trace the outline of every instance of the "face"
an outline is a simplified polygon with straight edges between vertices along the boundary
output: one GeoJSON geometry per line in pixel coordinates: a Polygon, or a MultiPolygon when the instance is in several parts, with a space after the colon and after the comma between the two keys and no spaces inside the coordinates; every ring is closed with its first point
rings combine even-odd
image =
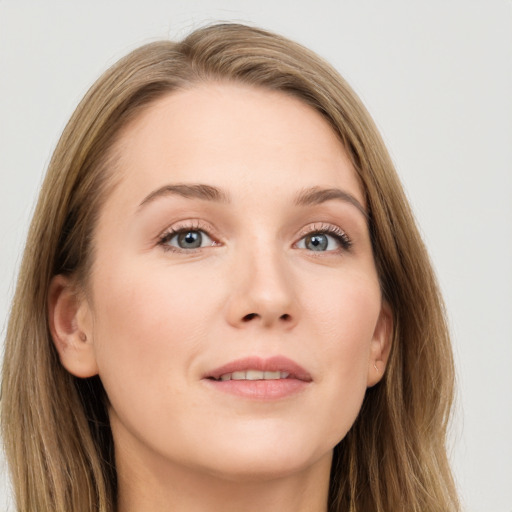
{"type": "Polygon", "coordinates": [[[300,101],[282,94],[237,85],[209,84],[174,93],[154,103],[124,130],[119,144],[118,183],[101,210],[95,237],[95,256],[83,329],[93,342],[93,359],[109,398],[116,457],[136,459],[154,467],[181,467],[236,478],[253,475],[284,475],[322,463],[328,467],[333,447],[344,437],[357,416],[367,387],[377,382],[383,369],[390,319],[383,305],[367,226],[364,197],[355,172],[339,140],[322,117],[300,101]]]}

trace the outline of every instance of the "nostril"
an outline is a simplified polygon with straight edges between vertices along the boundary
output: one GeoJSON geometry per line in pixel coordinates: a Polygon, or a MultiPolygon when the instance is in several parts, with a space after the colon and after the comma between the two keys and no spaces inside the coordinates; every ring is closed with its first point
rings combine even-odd
{"type": "MultiPolygon", "coordinates": [[[[243,323],[244,322],[248,322],[258,317],[260,317],[260,315],[256,313],[251,313],[246,315],[242,318],[243,323]]],[[[288,314],[284,314],[279,317],[279,319],[285,321],[290,321],[292,317],[288,314]]]]}

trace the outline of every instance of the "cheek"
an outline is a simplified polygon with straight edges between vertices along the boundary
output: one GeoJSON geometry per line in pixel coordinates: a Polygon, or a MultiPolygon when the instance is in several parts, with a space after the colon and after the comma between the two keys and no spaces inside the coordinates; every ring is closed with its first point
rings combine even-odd
{"type": "Polygon", "coordinates": [[[138,396],[143,400],[144,389],[176,387],[176,382],[186,383],[190,378],[189,371],[190,363],[200,352],[209,327],[209,320],[216,312],[216,306],[220,301],[216,298],[215,287],[207,286],[194,274],[181,273],[178,279],[175,272],[153,271],[150,265],[142,265],[119,263],[112,272],[102,271],[103,276],[97,276],[94,298],[94,336],[98,366],[101,378],[112,402],[130,395],[130,400],[136,400],[138,396]]]}
{"type": "Polygon", "coordinates": [[[95,308],[96,328],[107,335],[109,345],[122,334],[126,342],[131,339],[142,346],[155,344],[174,345],[182,335],[194,339],[205,329],[200,319],[208,315],[211,304],[215,302],[214,289],[205,285],[196,273],[161,271],[152,271],[149,265],[132,265],[117,268],[106,279],[96,279],[100,282],[95,291],[95,308]]]}
{"type": "Polygon", "coordinates": [[[305,306],[311,321],[310,335],[312,340],[316,340],[315,353],[328,370],[322,373],[319,383],[323,387],[326,407],[323,411],[325,415],[325,424],[330,426],[326,437],[335,444],[344,437],[357,417],[367,388],[367,384],[371,345],[381,306],[381,297],[377,278],[373,279],[371,272],[368,277],[354,277],[346,276],[343,280],[327,283],[322,292],[310,296],[309,304],[305,306]]]}
{"type": "Polygon", "coordinates": [[[375,328],[381,310],[381,294],[377,278],[371,271],[363,274],[347,272],[343,273],[339,275],[323,281],[323,286],[317,286],[313,292],[306,293],[306,285],[300,294],[303,299],[302,309],[314,324],[319,339],[328,340],[325,344],[319,344],[319,349],[333,350],[342,353],[347,352],[354,355],[361,353],[368,353],[375,328]]]}

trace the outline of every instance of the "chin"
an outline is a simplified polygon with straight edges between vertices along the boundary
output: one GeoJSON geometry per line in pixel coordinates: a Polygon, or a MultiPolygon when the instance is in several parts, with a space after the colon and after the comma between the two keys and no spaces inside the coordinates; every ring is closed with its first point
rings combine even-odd
{"type": "Polygon", "coordinates": [[[213,446],[201,453],[208,458],[202,462],[209,473],[226,480],[244,482],[260,480],[268,480],[282,478],[302,472],[316,464],[323,463],[330,467],[334,442],[328,444],[312,442],[311,435],[308,440],[301,435],[281,431],[278,435],[271,436],[267,433],[262,433],[258,436],[233,436],[224,443],[217,439],[213,446]],[[214,466],[210,463],[215,460],[214,466]]]}

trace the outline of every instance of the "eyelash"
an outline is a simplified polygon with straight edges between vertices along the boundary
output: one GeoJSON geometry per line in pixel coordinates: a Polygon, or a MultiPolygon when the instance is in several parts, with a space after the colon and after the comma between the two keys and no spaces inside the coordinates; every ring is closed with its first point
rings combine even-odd
{"type": "Polygon", "coordinates": [[[341,247],[337,250],[325,251],[321,251],[324,252],[333,253],[337,252],[348,251],[352,248],[352,241],[345,231],[338,227],[330,224],[314,224],[301,231],[299,241],[303,239],[309,235],[318,234],[323,234],[332,236],[339,243],[341,247]]]}
{"type": "MultiPolygon", "coordinates": [[[[180,253],[192,253],[202,248],[192,249],[182,249],[168,244],[168,242],[181,233],[198,231],[206,234],[213,242],[211,246],[219,245],[214,236],[210,235],[211,228],[203,225],[198,221],[193,222],[184,223],[168,229],[158,238],[158,245],[162,247],[164,251],[168,251],[180,253]]],[[[328,224],[314,224],[304,229],[300,232],[299,239],[294,245],[295,245],[309,235],[318,234],[323,234],[332,236],[342,246],[336,250],[322,251],[318,252],[334,253],[338,252],[349,251],[352,246],[352,241],[345,231],[336,226],[328,224]]]]}
{"type": "Polygon", "coordinates": [[[198,231],[206,234],[213,242],[212,246],[218,245],[213,236],[210,235],[211,228],[203,225],[198,221],[194,221],[177,225],[165,231],[158,239],[158,244],[162,247],[164,251],[168,251],[178,253],[191,253],[196,251],[199,249],[183,249],[169,245],[168,242],[177,235],[182,233],[198,231]]]}

